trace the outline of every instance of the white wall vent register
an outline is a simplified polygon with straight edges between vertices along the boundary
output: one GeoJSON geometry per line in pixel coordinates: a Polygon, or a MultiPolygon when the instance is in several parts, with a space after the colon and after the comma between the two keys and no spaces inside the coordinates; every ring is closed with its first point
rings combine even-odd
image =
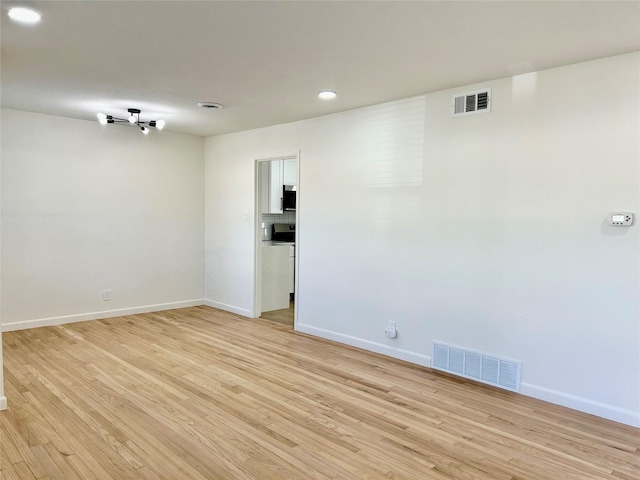
{"type": "Polygon", "coordinates": [[[452,96],[452,102],[451,106],[452,112],[452,117],[464,116],[473,114],[486,113],[491,111],[491,88],[486,88],[484,89],[462,94],[457,94],[452,96]]]}
{"type": "Polygon", "coordinates": [[[501,358],[438,342],[434,342],[432,368],[450,373],[515,392],[520,392],[521,361],[501,358]]]}

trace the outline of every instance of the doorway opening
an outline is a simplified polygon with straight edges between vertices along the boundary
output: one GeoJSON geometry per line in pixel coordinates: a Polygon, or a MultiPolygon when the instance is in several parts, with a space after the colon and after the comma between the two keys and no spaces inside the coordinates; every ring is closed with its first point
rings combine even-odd
{"type": "Polygon", "coordinates": [[[296,300],[298,296],[298,270],[299,246],[297,231],[299,211],[299,153],[280,156],[258,159],[255,163],[255,281],[254,316],[295,327],[297,320],[296,300]]]}

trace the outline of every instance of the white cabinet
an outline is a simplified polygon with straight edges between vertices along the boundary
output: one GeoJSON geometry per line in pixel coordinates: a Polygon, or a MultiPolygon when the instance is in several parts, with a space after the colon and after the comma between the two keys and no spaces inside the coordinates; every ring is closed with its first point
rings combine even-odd
{"type": "Polygon", "coordinates": [[[297,185],[297,169],[296,160],[292,159],[282,161],[283,165],[283,185],[297,185]]]}
{"type": "Polygon", "coordinates": [[[259,167],[260,177],[261,209],[261,213],[266,214],[279,214],[283,213],[283,205],[282,200],[284,176],[283,160],[274,160],[276,161],[261,162],[259,167]]]}
{"type": "Polygon", "coordinates": [[[289,266],[289,293],[292,294],[295,292],[295,257],[293,252],[295,247],[290,247],[289,266]]]}
{"type": "Polygon", "coordinates": [[[283,160],[275,160],[270,162],[269,175],[269,213],[283,213],[283,191],[284,179],[283,160]]]}
{"type": "Polygon", "coordinates": [[[289,270],[290,252],[290,246],[286,245],[270,245],[262,247],[261,308],[261,312],[284,309],[289,307],[290,289],[290,274],[289,270]]]}
{"type": "Polygon", "coordinates": [[[260,169],[263,197],[262,195],[262,213],[279,214],[283,213],[283,185],[297,185],[297,166],[295,158],[286,160],[275,160],[267,162],[263,162],[260,169]]]}

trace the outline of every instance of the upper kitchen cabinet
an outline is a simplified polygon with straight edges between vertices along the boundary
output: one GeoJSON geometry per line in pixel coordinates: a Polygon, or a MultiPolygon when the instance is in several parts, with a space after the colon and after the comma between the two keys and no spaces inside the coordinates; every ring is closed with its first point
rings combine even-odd
{"type": "Polygon", "coordinates": [[[281,160],[274,160],[267,162],[263,162],[260,166],[262,189],[263,194],[262,209],[262,213],[279,214],[283,214],[283,189],[284,185],[297,185],[297,168],[295,159],[281,160]]]}
{"type": "Polygon", "coordinates": [[[289,159],[287,160],[282,160],[283,166],[283,185],[297,186],[297,176],[296,159],[289,159]]]}
{"type": "Polygon", "coordinates": [[[283,187],[284,183],[283,160],[274,160],[270,162],[270,178],[269,197],[270,199],[269,204],[269,213],[283,213],[283,187]]]}

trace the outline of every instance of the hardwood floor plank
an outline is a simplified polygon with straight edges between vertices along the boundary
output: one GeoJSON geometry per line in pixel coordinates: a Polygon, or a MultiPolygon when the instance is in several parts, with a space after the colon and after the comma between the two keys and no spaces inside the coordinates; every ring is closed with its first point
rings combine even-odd
{"type": "Polygon", "coordinates": [[[305,335],[270,320],[245,318],[207,307],[196,307],[7,333],[3,334],[6,390],[10,409],[0,413],[2,446],[1,471],[3,479],[162,480],[264,479],[543,480],[620,480],[640,478],[640,430],[368,352],[305,335]]]}
{"type": "Polygon", "coordinates": [[[36,476],[32,472],[25,462],[19,462],[11,465],[8,465],[7,469],[3,469],[1,478],[4,480],[13,480],[11,479],[20,480],[37,480],[36,476]]]}
{"type": "Polygon", "coordinates": [[[289,327],[294,327],[294,303],[290,302],[289,308],[264,312],[263,311],[260,318],[275,322],[276,322],[289,327]]]}

